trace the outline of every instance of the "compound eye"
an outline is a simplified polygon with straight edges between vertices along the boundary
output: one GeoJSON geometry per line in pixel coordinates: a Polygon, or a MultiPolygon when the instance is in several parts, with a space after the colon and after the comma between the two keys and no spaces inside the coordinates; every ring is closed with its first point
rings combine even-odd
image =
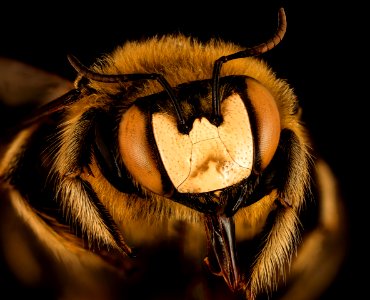
{"type": "Polygon", "coordinates": [[[159,195],[165,195],[161,174],[158,168],[156,157],[153,147],[148,139],[148,134],[150,118],[148,114],[143,113],[137,106],[133,105],[123,115],[120,123],[118,136],[119,144],[119,148],[124,164],[135,180],[141,185],[159,195]]]}
{"type": "Polygon", "coordinates": [[[253,110],[256,122],[256,129],[257,135],[256,139],[257,147],[257,152],[259,156],[260,168],[261,171],[265,169],[273,158],[279,142],[281,128],[279,111],[275,99],[268,89],[256,80],[248,77],[247,82],[248,89],[247,91],[253,110]]]}

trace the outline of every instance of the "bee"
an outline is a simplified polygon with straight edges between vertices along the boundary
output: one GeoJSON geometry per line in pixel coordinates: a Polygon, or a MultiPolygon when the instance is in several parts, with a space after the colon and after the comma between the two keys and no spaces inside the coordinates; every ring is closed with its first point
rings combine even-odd
{"type": "Polygon", "coordinates": [[[302,120],[300,104],[292,88],[287,81],[278,77],[260,56],[276,47],[283,40],[287,24],[284,9],[280,9],[278,15],[279,25],[272,38],[253,47],[244,48],[232,43],[214,39],[204,42],[182,34],[157,36],[140,41],[131,41],[100,58],[89,68],[73,56],[67,57],[78,75],[73,83],[7,60],[1,62],[7,83],[1,93],[3,102],[16,94],[18,103],[32,96],[41,105],[3,136],[0,154],[1,236],[3,265],[19,288],[51,298],[74,299],[244,299],[253,300],[268,297],[276,299],[314,299],[320,296],[334,279],[345,254],[345,214],[335,178],[327,164],[315,152],[309,133],[302,120]],[[9,73],[16,64],[18,69],[31,75],[13,80],[9,73]]]}

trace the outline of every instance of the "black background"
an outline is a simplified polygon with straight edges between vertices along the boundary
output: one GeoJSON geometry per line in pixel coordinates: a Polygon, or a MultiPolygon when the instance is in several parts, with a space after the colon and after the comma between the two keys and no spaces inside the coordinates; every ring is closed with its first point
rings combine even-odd
{"type": "Polygon", "coordinates": [[[367,289],[368,267],[368,220],[367,203],[370,199],[367,191],[368,163],[366,146],[369,135],[367,131],[366,104],[368,96],[361,92],[366,85],[361,83],[366,76],[365,56],[362,56],[368,34],[365,29],[366,18],[362,17],[363,9],[357,7],[355,2],[332,3],[315,1],[277,1],[273,2],[259,1],[190,2],[176,1],[163,3],[154,1],[147,3],[139,1],[132,2],[124,1],[117,2],[101,1],[78,6],[74,3],[51,1],[39,5],[34,2],[26,4],[15,4],[10,7],[3,6],[0,11],[0,55],[14,58],[73,80],[76,73],[68,63],[66,55],[71,52],[87,65],[93,62],[94,58],[112,50],[129,39],[138,39],[156,34],[179,32],[190,34],[204,40],[213,37],[220,37],[244,46],[254,45],[270,38],[276,28],[278,7],[284,5],[287,16],[288,28],[284,40],[274,50],[264,54],[263,58],[268,62],[280,77],[287,79],[300,99],[304,113],[303,117],[312,134],[318,150],[333,168],[339,180],[349,218],[350,240],[349,256],[337,280],[322,299],[356,299],[367,289]]]}

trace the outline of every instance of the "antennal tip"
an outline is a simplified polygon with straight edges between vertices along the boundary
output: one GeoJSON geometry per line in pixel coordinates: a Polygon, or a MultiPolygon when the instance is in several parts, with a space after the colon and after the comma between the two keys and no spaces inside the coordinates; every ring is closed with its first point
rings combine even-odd
{"type": "Polygon", "coordinates": [[[75,56],[71,54],[67,54],[67,58],[72,67],[79,73],[80,73],[83,68],[82,64],[80,62],[75,56]]]}

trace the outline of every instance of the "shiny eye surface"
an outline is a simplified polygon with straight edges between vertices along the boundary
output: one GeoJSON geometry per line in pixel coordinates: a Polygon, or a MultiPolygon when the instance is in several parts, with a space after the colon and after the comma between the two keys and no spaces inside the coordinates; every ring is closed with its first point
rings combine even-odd
{"type": "Polygon", "coordinates": [[[275,99],[268,89],[256,80],[252,78],[247,78],[247,92],[252,108],[255,119],[256,131],[255,136],[260,163],[260,169],[264,170],[270,162],[275,152],[279,142],[281,128],[279,111],[275,99]]]}
{"type": "Polygon", "coordinates": [[[141,184],[156,194],[163,195],[164,191],[160,172],[158,168],[153,149],[153,144],[149,142],[148,135],[148,122],[149,117],[144,114],[137,106],[133,105],[125,113],[122,118],[120,125],[118,137],[119,147],[122,159],[131,175],[141,184]]]}

